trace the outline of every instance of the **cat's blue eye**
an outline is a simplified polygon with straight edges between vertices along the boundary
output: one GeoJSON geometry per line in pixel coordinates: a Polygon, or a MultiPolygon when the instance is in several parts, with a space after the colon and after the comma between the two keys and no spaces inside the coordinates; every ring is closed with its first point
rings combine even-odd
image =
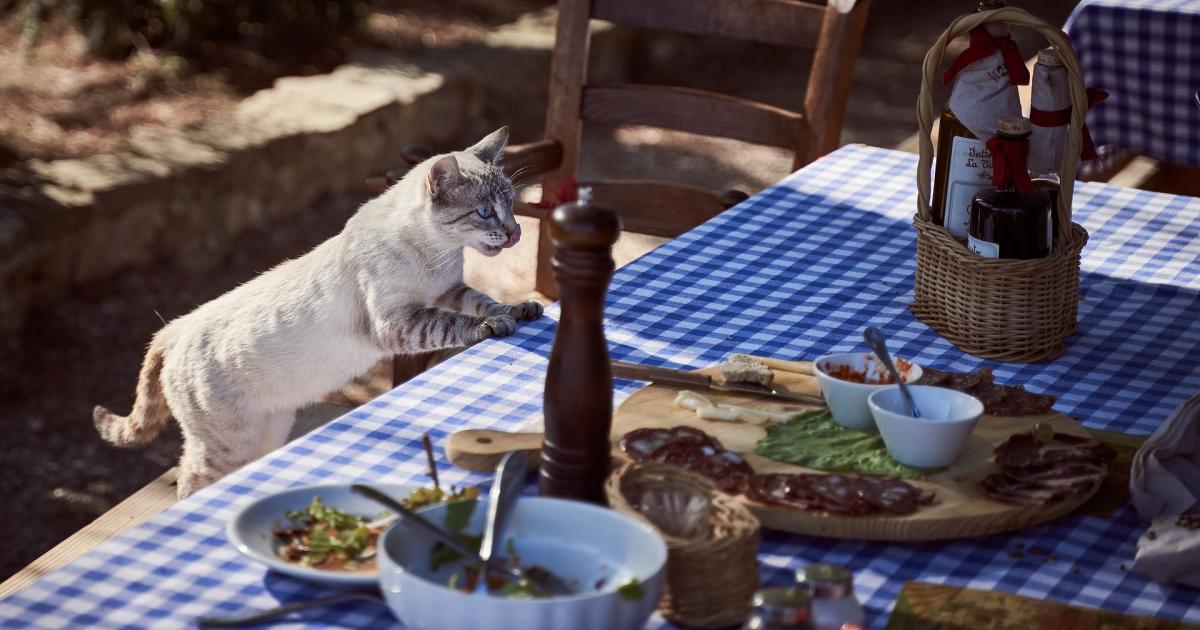
{"type": "Polygon", "coordinates": [[[481,207],[476,210],[476,212],[479,216],[484,219],[489,218],[493,215],[493,211],[491,207],[481,207]]]}

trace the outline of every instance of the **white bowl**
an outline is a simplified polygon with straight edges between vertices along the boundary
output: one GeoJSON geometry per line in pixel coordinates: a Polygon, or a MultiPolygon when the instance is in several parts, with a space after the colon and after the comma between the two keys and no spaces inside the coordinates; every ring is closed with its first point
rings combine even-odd
{"type": "Polygon", "coordinates": [[[877,426],[891,456],[900,463],[919,468],[939,468],[951,465],[961,452],[983,412],[983,404],[976,397],[954,390],[940,387],[913,385],[909,389],[922,415],[920,419],[910,416],[905,408],[906,404],[898,386],[893,386],[870,394],[869,404],[877,426]]]}
{"type": "MultiPolygon", "coordinates": [[[[870,394],[895,385],[859,383],[830,376],[830,371],[844,365],[856,372],[864,372],[870,380],[880,380],[887,375],[887,370],[873,353],[856,352],[826,355],[814,361],[814,372],[834,420],[843,427],[865,431],[875,431],[876,427],[867,400],[870,394]]],[[[906,384],[921,378],[922,370],[920,366],[895,356],[899,373],[906,384]]]]}
{"type": "MultiPolygon", "coordinates": [[[[307,568],[283,560],[276,551],[279,545],[273,530],[289,523],[283,514],[287,510],[304,510],[315,496],[319,496],[325,505],[372,519],[389,511],[372,500],[351,492],[348,484],[330,484],[300,487],[276,493],[257,499],[240,510],[227,525],[227,536],[241,554],[266,565],[273,570],[301,579],[333,588],[355,588],[368,587],[378,583],[378,571],[344,572],[307,568]]],[[[404,498],[417,486],[392,484],[373,484],[391,496],[404,498]]]]}
{"type": "MultiPolygon", "coordinates": [[[[579,587],[580,594],[539,599],[518,599],[463,593],[445,586],[451,573],[461,562],[432,571],[429,563],[434,539],[400,521],[383,534],[379,561],[382,592],[392,612],[408,627],[426,630],[474,630],[478,628],[524,630],[548,629],[599,630],[641,628],[655,609],[664,587],[667,547],[654,528],[612,510],[582,502],[538,497],[521,497],[513,513],[504,537],[512,539],[522,563],[542,566],[579,587]],[[641,581],[645,592],[639,599],[627,599],[616,590],[631,577],[641,581]]],[[[478,500],[465,533],[480,534],[486,519],[486,499],[478,500]]],[[[441,505],[421,510],[422,516],[443,524],[447,506],[441,505]]]]}

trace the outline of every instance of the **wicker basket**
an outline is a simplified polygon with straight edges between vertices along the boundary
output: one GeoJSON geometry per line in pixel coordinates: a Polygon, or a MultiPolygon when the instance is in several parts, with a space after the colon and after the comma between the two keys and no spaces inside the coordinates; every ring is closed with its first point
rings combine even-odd
{"type": "Polygon", "coordinates": [[[708,478],[681,468],[663,464],[625,464],[608,478],[605,489],[610,507],[644,521],[659,530],[668,545],[667,587],[657,609],[668,619],[680,625],[697,628],[719,628],[743,623],[751,613],[753,595],[759,585],[757,559],[759,539],[759,521],[737,499],[717,490],[708,478]],[[651,489],[704,497],[710,501],[708,536],[685,539],[665,533],[638,508],[646,491],[651,489]]]}
{"type": "Polygon", "coordinates": [[[1089,236],[1082,226],[1071,222],[1071,201],[1081,141],[1082,120],[1088,105],[1079,62],[1065,33],[1023,10],[1011,7],[961,16],[955,20],[929,50],[924,61],[924,75],[917,107],[920,126],[920,159],[917,172],[918,212],[914,222],[917,232],[917,263],[914,299],[910,307],[914,315],[964,351],[985,358],[1007,361],[1030,362],[1052,359],[1065,351],[1063,339],[1076,329],[1080,254],[1089,236]],[[1056,48],[1069,76],[1072,105],[1068,141],[1060,174],[1062,185],[1058,196],[1057,221],[1062,227],[1049,257],[1029,260],[990,259],[977,256],[953,238],[943,227],[933,223],[929,204],[933,155],[931,135],[933,116],[932,90],[948,41],[988,21],[1037,30],[1056,48]]]}

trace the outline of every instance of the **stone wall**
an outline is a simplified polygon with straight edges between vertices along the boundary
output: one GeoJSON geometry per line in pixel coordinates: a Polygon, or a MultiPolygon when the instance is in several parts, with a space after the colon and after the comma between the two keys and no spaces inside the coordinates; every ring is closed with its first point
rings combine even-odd
{"type": "MultiPolygon", "coordinates": [[[[413,143],[440,150],[462,147],[504,123],[510,126],[514,143],[538,139],[545,110],[554,15],[551,10],[531,14],[494,32],[484,42],[403,58],[378,51],[361,51],[347,64],[326,75],[284,78],[240,103],[235,109],[181,130],[149,127],[136,130],[127,148],[114,154],[28,164],[34,182],[0,199],[0,332],[17,330],[30,308],[63,294],[75,285],[110,275],[126,266],[161,261],[199,271],[220,262],[237,235],[304,210],[322,194],[358,190],[367,176],[403,166],[400,149],[413,143]]],[[[618,81],[625,75],[633,49],[632,34],[597,22],[593,39],[594,76],[618,81]]]]}

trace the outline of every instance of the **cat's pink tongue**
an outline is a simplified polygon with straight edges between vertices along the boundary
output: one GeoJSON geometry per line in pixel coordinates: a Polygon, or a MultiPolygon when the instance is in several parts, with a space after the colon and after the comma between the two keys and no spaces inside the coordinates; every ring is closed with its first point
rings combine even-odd
{"type": "Polygon", "coordinates": [[[509,248],[513,246],[519,242],[521,235],[521,228],[519,224],[505,242],[500,245],[500,247],[505,248],[509,248]]]}

